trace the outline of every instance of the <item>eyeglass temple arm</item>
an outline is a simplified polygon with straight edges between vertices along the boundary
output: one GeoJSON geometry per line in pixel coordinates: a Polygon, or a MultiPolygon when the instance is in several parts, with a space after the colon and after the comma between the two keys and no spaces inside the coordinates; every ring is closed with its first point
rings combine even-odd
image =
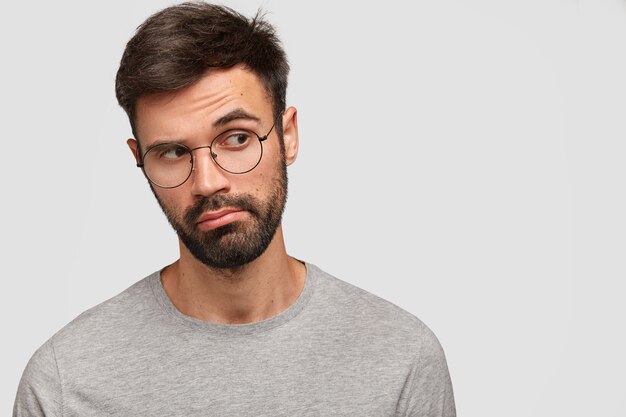
{"type": "Polygon", "coordinates": [[[259,138],[260,141],[262,142],[266,140],[274,128],[275,127],[275,123],[274,123],[271,128],[265,136],[259,138]]]}
{"type": "Polygon", "coordinates": [[[137,167],[142,168],[144,167],[144,165],[141,148],[138,143],[137,149],[136,151],[140,158],[140,159],[136,164],[137,167]]]}

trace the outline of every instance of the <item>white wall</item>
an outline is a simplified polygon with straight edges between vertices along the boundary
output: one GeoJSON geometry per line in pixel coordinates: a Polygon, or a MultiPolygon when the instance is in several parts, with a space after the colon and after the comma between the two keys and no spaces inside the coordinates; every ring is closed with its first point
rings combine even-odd
{"type": "MultiPolygon", "coordinates": [[[[290,196],[284,224],[289,252],[411,311],[434,329],[444,347],[453,380],[459,416],[553,417],[625,416],[626,335],[625,322],[626,176],[626,2],[615,0],[455,0],[363,2],[240,1],[227,3],[249,15],[262,4],[282,37],[292,65],[288,101],[299,108],[301,158],[290,170],[290,196]]],[[[32,352],[70,319],[177,257],[176,241],[124,144],[130,133],[125,117],[114,98],[113,80],[123,48],[138,23],[170,1],[101,1],[3,2],[0,8],[1,138],[5,153],[0,168],[3,187],[0,222],[3,274],[0,312],[3,340],[0,361],[0,409],[9,414],[21,373],[32,352]]]]}

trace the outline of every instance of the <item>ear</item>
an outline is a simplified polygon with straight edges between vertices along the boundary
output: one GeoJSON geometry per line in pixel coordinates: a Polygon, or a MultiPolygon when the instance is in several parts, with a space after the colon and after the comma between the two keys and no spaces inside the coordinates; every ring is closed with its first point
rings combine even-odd
{"type": "Polygon", "coordinates": [[[285,148],[285,154],[286,164],[290,165],[295,161],[297,157],[299,144],[298,137],[297,108],[293,107],[289,107],[284,111],[282,119],[283,127],[283,136],[285,148]]]}
{"type": "Polygon", "coordinates": [[[139,146],[138,141],[132,138],[127,139],[127,144],[131,151],[136,161],[136,163],[140,163],[139,146]]]}

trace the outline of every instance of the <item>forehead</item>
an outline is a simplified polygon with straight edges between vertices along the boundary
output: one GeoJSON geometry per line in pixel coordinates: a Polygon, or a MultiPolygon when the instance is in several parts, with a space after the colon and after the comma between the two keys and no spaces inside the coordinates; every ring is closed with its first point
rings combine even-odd
{"type": "Polygon", "coordinates": [[[194,84],[176,91],[151,94],[140,98],[136,105],[136,131],[144,146],[155,140],[169,138],[173,139],[190,138],[196,135],[205,136],[215,129],[215,123],[223,116],[235,110],[241,110],[263,121],[270,121],[272,115],[271,100],[264,86],[257,75],[241,65],[230,68],[211,69],[194,84]]]}

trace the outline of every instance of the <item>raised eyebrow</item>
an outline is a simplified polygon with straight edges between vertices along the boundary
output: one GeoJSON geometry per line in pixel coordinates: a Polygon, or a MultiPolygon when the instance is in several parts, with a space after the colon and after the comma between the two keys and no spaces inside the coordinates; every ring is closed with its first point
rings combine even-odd
{"type": "Polygon", "coordinates": [[[150,146],[146,147],[145,152],[159,145],[167,144],[180,145],[187,147],[190,147],[186,144],[185,144],[183,140],[169,139],[164,139],[160,140],[155,140],[150,146]]]}
{"type": "Polygon", "coordinates": [[[240,120],[242,119],[247,120],[251,120],[256,122],[260,122],[260,118],[247,112],[241,108],[237,108],[219,118],[213,123],[213,127],[221,127],[235,120],[240,120]]]}

